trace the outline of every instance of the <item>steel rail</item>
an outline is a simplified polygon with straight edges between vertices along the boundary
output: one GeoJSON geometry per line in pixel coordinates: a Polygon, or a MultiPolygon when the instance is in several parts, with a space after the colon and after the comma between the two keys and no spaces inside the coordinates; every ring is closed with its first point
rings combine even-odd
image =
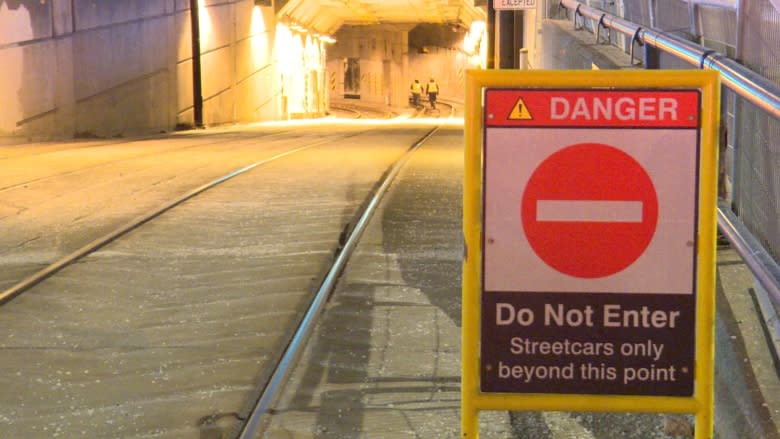
{"type": "Polygon", "coordinates": [[[445,105],[449,107],[450,109],[449,114],[445,116],[447,117],[454,117],[456,112],[455,105],[452,103],[447,101],[437,100],[437,104],[445,105]]]}
{"type": "Polygon", "coordinates": [[[780,86],[770,81],[735,61],[716,52],[672,34],[649,28],[645,28],[613,15],[574,0],[560,0],[560,5],[565,8],[574,11],[575,28],[578,15],[592,20],[600,26],[615,30],[631,38],[641,44],[653,47],[677,57],[701,69],[711,69],[720,72],[723,83],[731,90],[776,118],[780,119],[780,86]]]}
{"type": "MultiPolygon", "coordinates": [[[[202,185],[167,203],[130,221],[108,233],[97,238],[11,286],[0,292],[0,305],[3,305],[24,292],[73,263],[87,255],[94,252],[113,241],[186,201],[235,177],[270,162],[307,149],[334,141],[331,139],[325,139],[280,153],[235,170],[206,184],[202,185]]],[[[342,138],[356,136],[356,133],[341,137],[342,138]]]]}
{"type": "Polygon", "coordinates": [[[380,202],[401,169],[411,157],[414,152],[421,146],[437,131],[439,127],[434,127],[412,145],[404,156],[392,166],[379,187],[371,197],[365,208],[336,257],[303,317],[294,334],[261,394],[239,435],[237,439],[249,439],[253,438],[271,404],[276,398],[278,393],[300,354],[305,344],[337,283],[339,277],[380,202]]]}
{"type": "Polygon", "coordinates": [[[330,107],[331,110],[336,110],[344,112],[348,112],[354,115],[354,117],[349,118],[352,119],[361,119],[363,115],[360,111],[354,108],[345,105],[331,104],[330,107]]]}

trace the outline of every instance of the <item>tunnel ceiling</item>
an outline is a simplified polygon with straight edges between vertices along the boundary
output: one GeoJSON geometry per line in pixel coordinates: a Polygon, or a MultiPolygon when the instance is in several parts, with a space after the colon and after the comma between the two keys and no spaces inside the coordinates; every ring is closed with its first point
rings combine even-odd
{"type": "Polygon", "coordinates": [[[279,16],[291,22],[296,23],[312,31],[324,34],[333,34],[343,25],[409,24],[430,23],[444,23],[469,27],[472,21],[485,19],[485,13],[482,9],[475,7],[472,0],[289,0],[279,9],[279,16]]]}

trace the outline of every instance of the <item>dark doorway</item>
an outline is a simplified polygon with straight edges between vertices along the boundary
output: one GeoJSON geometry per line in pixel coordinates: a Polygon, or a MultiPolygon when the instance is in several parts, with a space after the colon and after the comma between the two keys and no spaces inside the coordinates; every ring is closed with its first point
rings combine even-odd
{"type": "Polygon", "coordinates": [[[344,98],[349,99],[360,99],[360,62],[359,58],[347,58],[344,62],[344,98]]]}

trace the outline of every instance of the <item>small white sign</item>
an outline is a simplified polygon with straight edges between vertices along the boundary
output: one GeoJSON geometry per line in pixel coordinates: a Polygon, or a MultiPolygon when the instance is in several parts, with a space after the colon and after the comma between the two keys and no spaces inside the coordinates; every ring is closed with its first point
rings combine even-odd
{"type": "Polygon", "coordinates": [[[521,10],[536,9],[537,5],[537,0],[493,0],[493,6],[494,10],[521,10]]]}

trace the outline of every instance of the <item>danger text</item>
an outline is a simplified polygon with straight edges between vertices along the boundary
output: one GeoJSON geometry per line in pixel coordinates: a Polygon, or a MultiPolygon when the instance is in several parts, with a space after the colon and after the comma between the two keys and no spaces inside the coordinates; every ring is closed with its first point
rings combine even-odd
{"type": "Polygon", "coordinates": [[[678,117],[677,99],[661,97],[629,97],[625,96],[616,98],[612,97],[572,97],[552,96],[550,100],[550,119],[555,120],[584,121],[676,121],[678,117]]]}

